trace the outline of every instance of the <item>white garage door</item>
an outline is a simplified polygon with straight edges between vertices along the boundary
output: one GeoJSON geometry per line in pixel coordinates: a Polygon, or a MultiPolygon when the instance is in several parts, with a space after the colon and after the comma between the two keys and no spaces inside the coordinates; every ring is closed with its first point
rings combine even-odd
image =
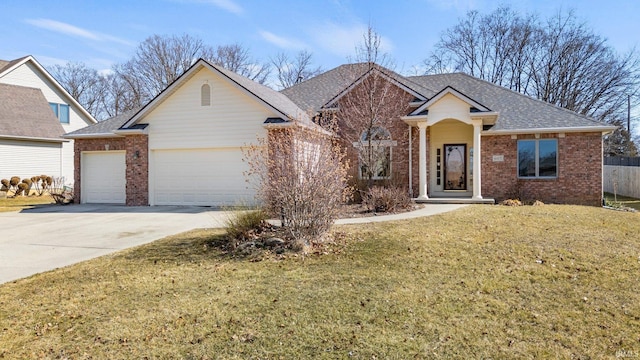
{"type": "Polygon", "coordinates": [[[152,204],[157,205],[188,205],[211,206],[234,205],[248,205],[254,203],[254,192],[248,185],[243,174],[248,168],[246,163],[242,161],[243,156],[241,149],[190,149],[186,150],[152,150],[153,167],[152,171],[153,175],[152,204]]]}
{"type": "Polygon", "coordinates": [[[82,176],[81,180],[82,188],[81,194],[82,198],[82,203],[101,203],[124,204],[126,200],[126,176],[125,151],[102,151],[100,152],[83,152],[81,156],[82,166],[82,176]]]}

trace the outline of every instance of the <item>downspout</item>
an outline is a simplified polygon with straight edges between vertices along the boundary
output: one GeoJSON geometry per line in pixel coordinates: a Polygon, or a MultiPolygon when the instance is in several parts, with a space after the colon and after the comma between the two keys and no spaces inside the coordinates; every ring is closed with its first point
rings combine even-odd
{"type": "Polygon", "coordinates": [[[409,188],[409,195],[412,199],[413,198],[412,179],[412,129],[411,125],[408,126],[409,146],[409,172],[408,170],[409,176],[408,180],[409,188]]]}

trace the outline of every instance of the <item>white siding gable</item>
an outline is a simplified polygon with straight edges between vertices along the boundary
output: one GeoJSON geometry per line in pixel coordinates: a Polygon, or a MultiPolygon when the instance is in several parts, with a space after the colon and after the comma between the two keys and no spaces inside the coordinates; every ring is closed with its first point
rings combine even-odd
{"type": "Polygon", "coordinates": [[[455,119],[471,125],[470,109],[470,105],[466,102],[451,94],[447,94],[441,98],[428,108],[428,124],[432,125],[442,120],[449,119],[455,119]]]}
{"type": "Polygon", "coordinates": [[[277,116],[274,112],[220,75],[206,68],[202,68],[170,95],[138,123],[149,123],[149,149],[220,148],[241,147],[250,143],[254,143],[258,136],[266,136],[266,131],[262,125],[266,118],[277,116]],[[211,102],[210,106],[201,106],[201,88],[204,83],[210,84],[211,102]]]}

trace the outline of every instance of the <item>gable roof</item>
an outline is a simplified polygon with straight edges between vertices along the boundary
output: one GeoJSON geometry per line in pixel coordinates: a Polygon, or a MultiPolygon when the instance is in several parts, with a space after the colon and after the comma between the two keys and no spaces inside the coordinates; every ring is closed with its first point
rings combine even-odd
{"type": "Polygon", "coordinates": [[[301,108],[313,112],[317,112],[327,105],[329,105],[341,96],[357,83],[372,70],[378,71],[397,85],[422,100],[426,100],[428,98],[423,94],[433,92],[422,84],[417,83],[390,70],[376,64],[372,66],[367,63],[354,63],[339,66],[326,72],[285,89],[281,90],[281,93],[287,96],[301,108]]]}
{"type": "Polygon", "coordinates": [[[54,115],[48,103],[40,89],[6,84],[0,84],[0,137],[8,138],[25,139],[62,142],[61,136],[64,134],[64,130],[58,119],[54,115]]]}
{"type": "Polygon", "coordinates": [[[78,110],[92,123],[97,123],[97,121],[75,98],[71,96],[57,80],[32,56],[29,55],[24,57],[7,62],[7,61],[2,60],[3,63],[6,63],[4,67],[0,66],[0,78],[9,73],[18,67],[28,62],[34,65],[43,76],[59,91],[66,97],[70,105],[78,110]]]}
{"type": "MultiPolygon", "coordinates": [[[[584,129],[593,128],[594,131],[611,130],[615,128],[609,125],[569,110],[541,101],[481,79],[476,78],[463,73],[452,73],[448,74],[430,75],[408,77],[414,82],[425,85],[425,88],[431,88],[444,89],[450,86],[488,108],[499,113],[499,117],[495,124],[487,133],[496,132],[534,131],[538,129],[569,128],[584,129]]],[[[427,93],[428,98],[433,98],[438,93],[427,93]]]]}
{"type": "Polygon", "coordinates": [[[154,109],[199,71],[201,68],[206,68],[215,73],[219,74],[224,79],[267,107],[272,109],[286,121],[292,121],[296,120],[307,125],[313,124],[306,112],[302,110],[292,101],[287,97],[280,93],[274,90],[233,72],[216,65],[211,64],[204,59],[200,59],[183,74],[147,104],[119,129],[123,130],[134,126],[137,122],[154,109]]]}

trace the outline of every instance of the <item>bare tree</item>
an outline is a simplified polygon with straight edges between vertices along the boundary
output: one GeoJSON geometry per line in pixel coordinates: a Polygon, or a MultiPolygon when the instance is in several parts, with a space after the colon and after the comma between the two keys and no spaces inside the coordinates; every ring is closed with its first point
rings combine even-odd
{"type": "Polygon", "coordinates": [[[101,104],[101,108],[105,115],[105,118],[110,118],[140,108],[143,104],[143,97],[140,92],[143,87],[136,83],[137,78],[130,77],[118,72],[106,75],[103,79],[104,85],[103,95],[100,100],[101,104]]]}
{"type": "Polygon", "coordinates": [[[200,39],[186,34],[178,36],[165,36],[153,35],[139,44],[133,57],[128,61],[116,67],[115,72],[128,86],[131,93],[130,98],[135,99],[139,105],[146,103],[179,77],[196,61],[200,58],[212,54],[213,50],[200,39]]]}
{"type": "Polygon", "coordinates": [[[312,67],[312,53],[302,49],[293,59],[287,54],[282,52],[276,55],[271,61],[277,72],[278,86],[282,89],[290,87],[306,79],[311,78],[323,72],[323,70],[320,66],[316,67],[312,67]]]}
{"type": "Polygon", "coordinates": [[[375,180],[382,180],[385,184],[393,179],[392,158],[394,153],[398,154],[406,148],[404,142],[407,138],[407,126],[398,118],[406,113],[411,96],[399,87],[397,81],[398,75],[389,68],[393,66],[387,54],[381,51],[381,38],[371,26],[363,36],[363,41],[356,49],[356,63],[349,65],[345,75],[352,84],[336,101],[331,107],[337,109],[334,115],[337,119],[337,131],[345,141],[345,145],[357,154],[358,165],[358,173],[352,174],[367,182],[359,185],[367,189],[373,185],[375,180]]]}
{"type": "Polygon", "coordinates": [[[559,12],[545,21],[539,21],[535,15],[522,16],[507,7],[502,7],[484,16],[473,10],[454,27],[444,32],[433,53],[425,62],[428,72],[461,71],[587,116],[613,123],[625,113],[627,96],[637,99],[640,81],[640,63],[634,50],[621,56],[600,36],[594,33],[586,24],[579,22],[573,12],[564,13],[559,12]]]}
{"type": "Polygon", "coordinates": [[[70,62],[63,66],[55,65],[49,69],[52,75],[65,89],[75,99],[93,116],[99,120],[103,115],[101,104],[101,99],[103,95],[104,85],[104,78],[100,76],[96,70],[88,67],[84,63],[70,62]]]}
{"type": "Polygon", "coordinates": [[[304,243],[321,238],[329,229],[339,214],[340,207],[350,194],[346,184],[348,165],[344,158],[344,150],[335,143],[326,133],[294,123],[292,127],[270,130],[267,138],[259,138],[257,144],[244,149],[244,157],[249,166],[248,177],[257,188],[258,197],[269,212],[281,218],[283,226],[289,230],[293,238],[304,243]]]}
{"type": "Polygon", "coordinates": [[[209,60],[213,63],[248,78],[261,84],[264,84],[270,75],[270,69],[269,64],[261,64],[256,60],[252,59],[249,49],[245,48],[239,44],[233,44],[218,46],[216,49],[204,54],[203,58],[209,60]]]}

